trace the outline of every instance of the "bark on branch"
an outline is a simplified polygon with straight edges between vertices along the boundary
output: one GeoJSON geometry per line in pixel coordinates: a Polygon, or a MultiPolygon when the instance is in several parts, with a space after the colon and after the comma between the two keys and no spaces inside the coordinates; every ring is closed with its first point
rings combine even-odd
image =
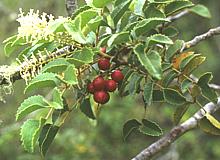
{"type": "Polygon", "coordinates": [[[199,35],[195,37],[191,40],[185,43],[184,48],[183,46],[183,50],[189,49],[190,48],[196,45],[202,41],[207,39],[216,35],[219,35],[220,33],[220,27],[215,27],[217,28],[213,28],[211,29],[207,32],[203,34],[199,35]]]}
{"type": "Polygon", "coordinates": [[[211,113],[213,113],[218,109],[220,108],[220,98],[218,98],[218,103],[216,104],[211,103],[211,102],[207,104],[201,109],[197,112],[190,118],[178,126],[174,127],[169,133],[157,141],[152,144],[141,152],[135,157],[131,160],[149,160],[159,152],[170,145],[171,144],[181,136],[185,133],[195,128],[197,128],[198,124],[198,123],[205,115],[204,109],[207,113],[213,114],[211,113]]]}

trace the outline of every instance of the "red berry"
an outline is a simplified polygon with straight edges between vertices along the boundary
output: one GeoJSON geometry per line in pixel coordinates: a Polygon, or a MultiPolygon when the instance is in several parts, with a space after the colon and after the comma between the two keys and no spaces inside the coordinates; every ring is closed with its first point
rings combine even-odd
{"type": "Polygon", "coordinates": [[[100,50],[101,53],[106,53],[106,47],[101,47],[100,50]]]}
{"type": "Polygon", "coordinates": [[[105,71],[109,69],[110,69],[110,60],[105,58],[101,58],[98,62],[98,66],[100,70],[104,70],[105,71]]]}
{"type": "Polygon", "coordinates": [[[100,91],[105,89],[105,81],[103,77],[101,76],[99,76],[93,80],[93,84],[95,91],[100,91]]]}
{"type": "Polygon", "coordinates": [[[95,91],[95,89],[93,83],[89,83],[87,86],[87,90],[88,92],[93,94],[95,91]]]}
{"type": "Polygon", "coordinates": [[[121,82],[124,78],[124,77],[123,73],[119,70],[115,70],[111,75],[111,77],[114,81],[119,82],[121,82]]]}
{"type": "Polygon", "coordinates": [[[110,92],[112,92],[116,90],[117,86],[116,82],[113,80],[107,80],[105,83],[105,89],[110,92]]]}
{"type": "Polygon", "coordinates": [[[99,103],[100,104],[104,104],[108,102],[110,98],[110,97],[109,93],[108,93],[104,91],[98,91],[94,93],[94,97],[93,97],[95,102],[99,103]]]}

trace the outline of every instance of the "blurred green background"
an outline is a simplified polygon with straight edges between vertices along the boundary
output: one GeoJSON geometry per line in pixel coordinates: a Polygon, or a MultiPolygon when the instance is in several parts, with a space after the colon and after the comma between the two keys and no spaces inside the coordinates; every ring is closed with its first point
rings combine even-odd
{"type": "MultiPolygon", "coordinates": [[[[124,123],[131,118],[142,118],[144,110],[140,97],[133,98],[128,98],[118,99],[117,94],[112,98],[111,102],[104,106],[96,126],[78,111],[74,111],[61,129],[50,149],[46,159],[49,160],[125,160],[130,159],[145,147],[158,139],[146,137],[138,133],[133,133],[127,142],[124,142],[122,138],[122,128],[124,123]]],[[[15,114],[18,106],[26,97],[23,93],[24,85],[24,81],[17,81],[14,85],[14,91],[13,95],[8,95],[6,98],[7,103],[0,103],[0,118],[1,122],[0,129],[0,160],[41,160],[38,150],[32,154],[25,152],[22,147],[19,138],[19,128],[22,122],[15,122],[15,114]]],[[[220,144],[219,137],[208,135],[199,130],[195,130],[186,134],[174,144],[155,159],[160,160],[220,160],[220,144]]],[[[0,0],[0,40],[1,42],[8,37],[16,33],[18,25],[16,18],[20,7],[26,12],[31,8],[37,9],[43,12],[66,16],[65,5],[64,0],[0,0]]],[[[205,32],[210,28],[220,25],[220,11],[219,13],[220,3],[218,0],[196,0],[193,2],[204,4],[209,8],[212,15],[212,19],[206,19],[193,15],[186,16],[174,23],[180,31],[179,37],[187,41],[196,35],[205,32]]],[[[207,41],[201,43],[193,49],[207,56],[207,61],[200,67],[200,71],[212,71],[214,74],[214,82],[220,85],[220,76],[218,73],[220,69],[219,61],[220,57],[220,37],[215,37],[207,41]]],[[[175,108],[170,106],[164,106],[160,104],[156,104],[148,108],[147,117],[159,123],[166,133],[172,127],[172,114],[175,108]]],[[[0,43],[0,65],[5,64],[10,64],[14,61],[15,55],[9,58],[6,57],[3,52],[3,45],[0,43]]],[[[198,109],[192,106],[184,117],[184,119],[190,116],[198,109]]],[[[196,74],[199,75],[199,69],[196,74]]]]}

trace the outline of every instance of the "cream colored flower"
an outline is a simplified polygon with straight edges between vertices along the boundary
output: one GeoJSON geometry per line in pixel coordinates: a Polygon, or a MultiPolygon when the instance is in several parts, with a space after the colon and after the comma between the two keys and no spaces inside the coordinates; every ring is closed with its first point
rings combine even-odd
{"type": "Polygon", "coordinates": [[[52,27],[50,26],[56,23],[61,21],[64,22],[69,19],[61,17],[57,18],[59,19],[54,19],[54,16],[50,14],[51,15],[46,15],[48,14],[44,13],[41,15],[39,15],[39,11],[38,9],[35,13],[33,9],[32,9],[25,15],[22,11],[22,9],[20,9],[20,13],[18,16],[17,20],[20,24],[20,26],[18,28],[18,36],[26,39],[26,42],[32,43],[36,41],[44,39],[47,40],[53,40],[53,33],[50,28],[52,27]]]}

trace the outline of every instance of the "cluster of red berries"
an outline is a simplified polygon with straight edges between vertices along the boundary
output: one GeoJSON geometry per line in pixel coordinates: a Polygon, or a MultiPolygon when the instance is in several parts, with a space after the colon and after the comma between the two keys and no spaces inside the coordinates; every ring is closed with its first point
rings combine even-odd
{"type": "MultiPolygon", "coordinates": [[[[109,79],[105,80],[101,75],[95,78],[92,82],[88,84],[87,89],[89,93],[93,94],[94,101],[100,104],[104,104],[108,102],[110,98],[110,96],[108,92],[114,92],[117,88],[117,83],[119,83],[123,80],[124,76],[122,72],[120,70],[116,70],[111,73],[111,79],[109,79]]],[[[106,71],[110,69],[111,64],[109,59],[105,58],[101,58],[98,62],[98,66],[100,70],[106,71]]]]}

